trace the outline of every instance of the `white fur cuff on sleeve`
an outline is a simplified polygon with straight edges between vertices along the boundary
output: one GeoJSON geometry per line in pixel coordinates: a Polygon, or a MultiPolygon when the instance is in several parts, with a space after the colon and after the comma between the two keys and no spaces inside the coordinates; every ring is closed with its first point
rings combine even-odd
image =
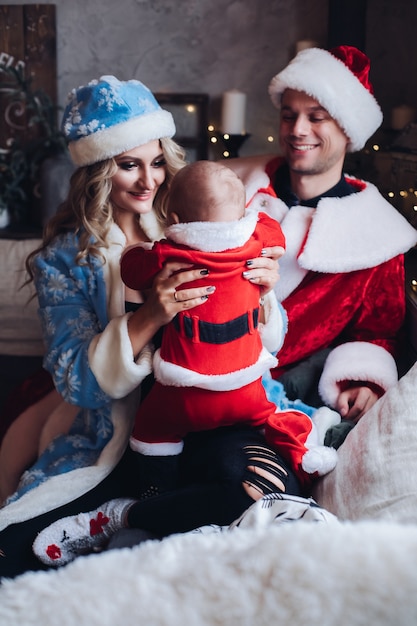
{"type": "Polygon", "coordinates": [[[271,353],[275,353],[281,348],[284,341],[288,325],[288,319],[286,311],[283,307],[277,300],[275,294],[271,290],[264,298],[264,307],[265,323],[259,325],[259,329],[264,347],[271,353]]]}
{"type": "Polygon", "coordinates": [[[135,362],[127,327],[127,321],[130,315],[129,314],[112,319],[103,332],[95,337],[90,345],[88,354],[90,366],[101,388],[113,398],[123,398],[139,385],[142,381],[152,370],[152,362],[153,350],[150,345],[145,346],[135,362]]]}
{"type": "Polygon", "coordinates": [[[390,387],[398,381],[398,374],[394,358],[383,347],[367,342],[348,342],[337,347],[331,352],[326,361],[319,384],[319,393],[324,402],[330,406],[334,407],[341,389],[340,383],[347,380],[360,381],[365,381],[376,384],[386,391],[390,387]]]}

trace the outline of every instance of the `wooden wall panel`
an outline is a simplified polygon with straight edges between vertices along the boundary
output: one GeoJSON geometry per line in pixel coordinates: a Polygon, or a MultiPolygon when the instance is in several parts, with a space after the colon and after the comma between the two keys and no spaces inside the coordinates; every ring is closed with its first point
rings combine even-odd
{"type": "Polygon", "coordinates": [[[45,5],[35,4],[33,5],[24,5],[24,28],[23,32],[24,40],[24,58],[26,66],[27,74],[32,77],[32,83],[33,89],[42,88],[49,96],[54,103],[56,103],[57,93],[56,66],[56,42],[55,9],[55,5],[45,5]]]}
{"type": "MultiPolygon", "coordinates": [[[[13,219],[37,225],[41,222],[39,189],[40,169],[41,158],[39,148],[46,136],[45,125],[34,123],[35,112],[33,95],[41,91],[48,96],[53,106],[45,105],[50,112],[45,117],[45,107],[41,108],[44,119],[54,119],[57,100],[56,51],[56,5],[34,4],[22,4],[20,5],[0,5],[0,185],[1,205],[6,205],[13,213],[13,219]],[[10,68],[23,71],[23,83],[10,72],[10,68]],[[17,193],[10,194],[13,184],[17,189],[17,193]],[[31,102],[33,106],[25,107],[25,102],[31,102]],[[30,93],[32,100],[25,98],[30,93]],[[25,84],[30,88],[28,94],[25,84]],[[15,92],[23,94],[17,97],[15,92]],[[28,123],[32,117],[32,124],[28,123]]],[[[44,102],[44,98],[37,98],[36,103],[44,102]]]]}
{"type": "Polygon", "coordinates": [[[7,55],[0,59],[0,65],[4,64],[9,65],[15,65],[19,61],[24,61],[24,28],[23,5],[0,5],[0,54],[7,55]]]}
{"type": "Polygon", "coordinates": [[[25,66],[25,76],[31,78],[33,89],[42,88],[56,104],[57,83],[56,74],[56,5],[45,5],[41,4],[23,5],[0,5],[0,66],[10,66],[17,67],[23,62],[25,66]]]}

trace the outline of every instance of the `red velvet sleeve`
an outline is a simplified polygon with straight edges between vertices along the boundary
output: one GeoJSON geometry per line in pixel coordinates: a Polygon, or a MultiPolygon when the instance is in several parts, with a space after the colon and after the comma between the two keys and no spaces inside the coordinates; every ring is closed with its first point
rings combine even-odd
{"type": "Polygon", "coordinates": [[[405,316],[404,255],[400,255],[378,266],[353,272],[334,274],[325,274],[309,272],[300,285],[284,300],[283,304],[288,314],[288,332],[279,355],[279,368],[274,375],[279,375],[282,371],[322,349],[332,347],[352,341],[363,341],[380,345],[396,357],[399,335],[405,316]]]}
{"type": "Polygon", "coordinates": [[[404,255],[400,255],[374,268],[370,279],[364,290],[361,304],[351,326],[346,329],[346,340],[367,341],[382,346],[395,357],[397,355],[399,332],[404,322],[406,305],[405,295],[404,255]]]}

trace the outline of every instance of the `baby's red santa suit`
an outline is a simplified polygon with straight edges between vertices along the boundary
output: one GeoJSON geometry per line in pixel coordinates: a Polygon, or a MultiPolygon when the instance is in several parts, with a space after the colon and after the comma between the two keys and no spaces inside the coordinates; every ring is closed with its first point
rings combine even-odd
{"type": "MultiPolygon", "coordinates": [[[[278,223],[264,214],[250,211],[238,222],[197,222],[171,225],[166,232],[168,239],[155,243],[151,250],[138,247],[127,249],[121,260],[122,279],[129,288],[143,290],[151,285],[154,277],[168,260],[189,264],[209,270],[208,277],[181,286],[187,288],[205,282],[216,287],[215,293],[200,307],[179,313],[164,329],[161,348],[156,351],[154,359],[155,384],[140,406],[136,418],[131,444],[135,451],[148,455],[174,455],[182,452],[184,436],[191,431],[207,430],[236,423],[245,423],[261,428],[267,423],[268,439],[291,464],[303,484],[308,484],[313,474],[327,472],[334,467],[336,460],[335,451],[320,445],[314,423],[306,414],[298,410],[280,411],[267,399],[262,382],[263,373],[277,365],[277,360],[263,347],[258,325],[260,288],[242,277],[248,259],[256,258],[264,247],[286,245],[278,223]],[[312,462],[312,449],[316,451],[312,462]]],[[[281,306],[277,308],[274,320],[279,336],[274,352],[281,346],[286,329],[286,316],[281,306]]]]}
{"type": "MultiPolygon", "coordinates": [[[[280,261],[280,280],[276,287],[276,295],[287,311],[289,322],[288,332],[279,355],[279,364],[272,374],[275,378],[323,348],[332,348],[319,383],[320,394],[326,404],[334,406],[344,381],[369,381],[385,391],[398,380],[395,358],[399,332],[404,320],[405,302],[403,254],[417,243],[417,232],[395,208],[385,200],[374,185],[346,175],[346,179],[353,187],[354,193],[341,197],[321,197],[316,207],[297,205],[290,208],[275,194],[273,186],[277,171],[284,160],[268,155],[231,160],[226,162],[244,182],[251,207],[265,212],[279,221],[286,238],[286,254],[280,261]]],[[[304,92],[318,101],[338,123],[350,140],[348,150],[359,150],[382,122],[382,113],[373,95],[369,77],[369,61],[363,53],[349,46],[341,46],[331,51],[311,48],[300,52],[286,68],[271,80],[269,90],[273,103],[279,108],[282,93],[288,88],[304,92]]]]}

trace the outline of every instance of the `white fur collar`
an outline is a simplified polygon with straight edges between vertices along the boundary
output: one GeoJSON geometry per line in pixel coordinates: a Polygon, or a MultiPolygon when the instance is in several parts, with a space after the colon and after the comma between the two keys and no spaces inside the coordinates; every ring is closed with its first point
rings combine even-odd
{"type": "Polygon", "coordinates": [[[399,212],[387,201],[382,196],[374,185],[368,183],[364,190],[343,198],[322,198],[314,214],[305,246],[298,260],[302,268],[321,272],[346,272],[373,267],[407,251],[417,243],[417,232],[399,212]]]}
{"type": "MultiPolygon", "coordinates": [[[[303,269],[330,273],[351,271],[368,268],[379,264],[407,251],[417,243],[417,232],[397,210],[382,196],[374,185],[368,182],[363,190],[344,198],[322,198],[314,214],[312,224],[302,253],[297,260],[303,269]]],[[[224,162],[232,168],[243,181],[252,200],[254,187],[257,183],[258,190],[267,187],[265,180],[265,168],[274,155],[264,155],[253,158],[247,157],[224,162]]],[[[264,193],[257,193],[251,205],[280,220],[285,234],[285,217],[288,211],[285,204],[280,200],[271,196],[267,197],[264,193]]]]}
{"type": "Polygon", "coordinates": [[[218,252],[243,246],[255,230],[258,217],[257,212],[253,211],[247,211],[245,215],[239,220],[227,222],[194,222],[175,224],[167,228],[165,232],[166,237],[175,242],[199,250],[209,252],[218,252]]]}
{"type": "Polygon", "coordinates": [[[163,229],[157,219],[155,212],[153,210],[140,216],[140,224],[143,230],[148,237],[152,242],[159,240],[164,237],[163,229]]]}

